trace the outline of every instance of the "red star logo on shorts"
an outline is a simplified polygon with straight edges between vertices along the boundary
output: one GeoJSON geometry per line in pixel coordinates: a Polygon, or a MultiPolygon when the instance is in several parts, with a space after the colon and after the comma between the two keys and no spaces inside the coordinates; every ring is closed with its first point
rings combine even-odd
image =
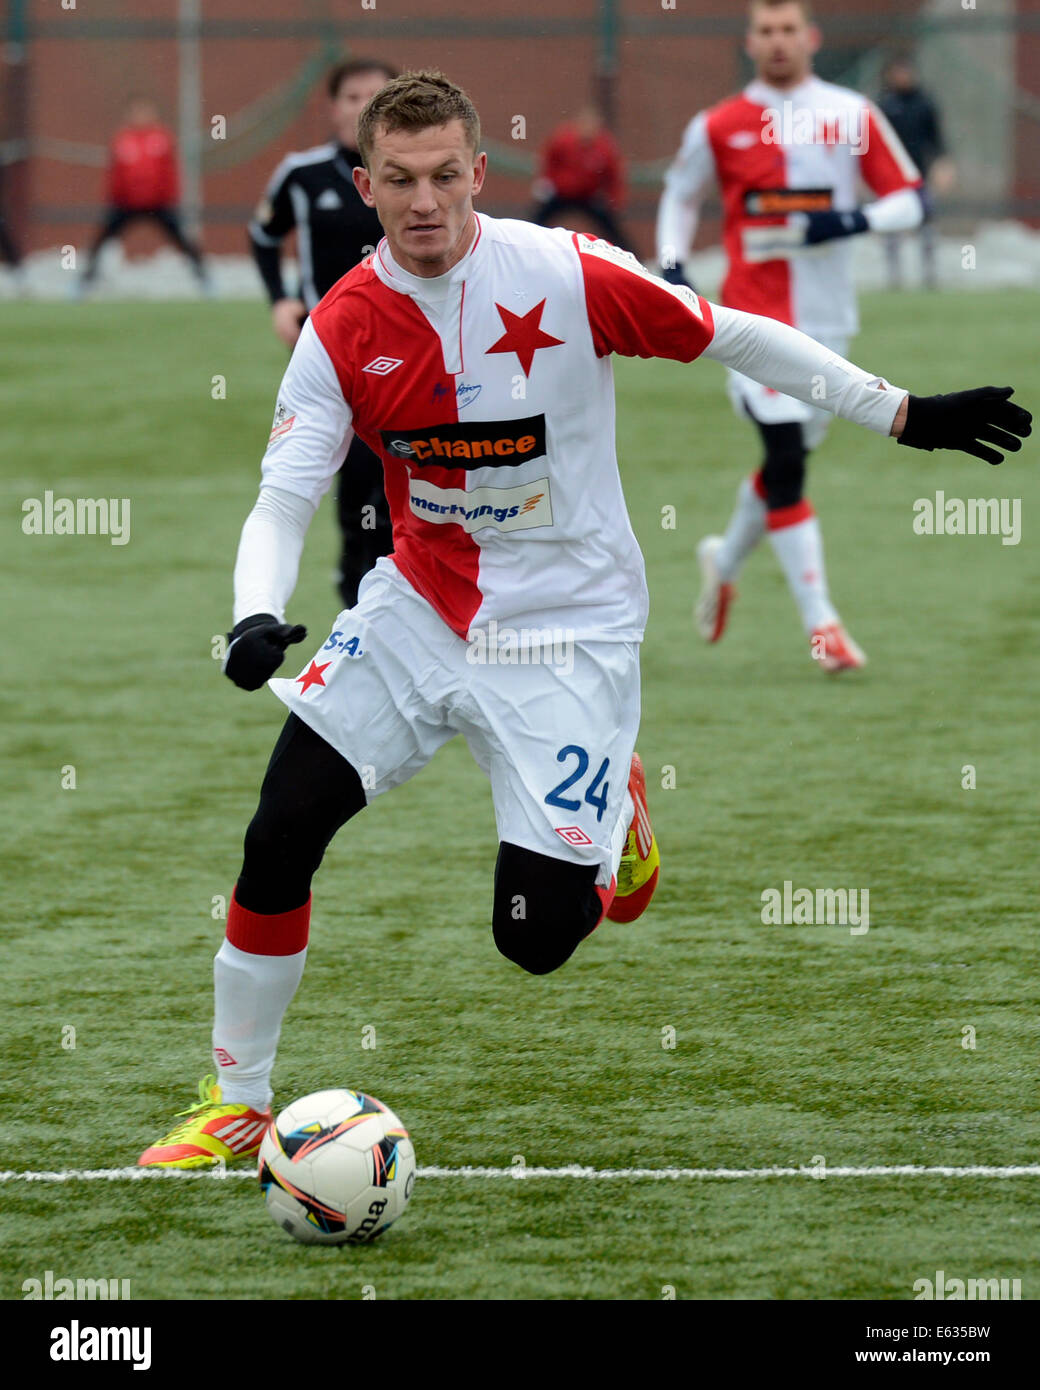
{"type": "Polygon", "coordinates": [[[295,680],[301,684],[301,694],[306,692],[313,685],[326,686],[321,673],[332,663],[328,661],[319,667],[312,659],[310,666],[306,672],[295,680]]]}
{"type": "Polygon", "coordinates": [[[522,317],[495,302],[495,306],[506,330],[505,334],[486,350],[486,354],[515,352],[526,376],[529,376],[534,354],[538,349],[558,345],[563,345],[564,341],[556,338],[541,330],[540,321],[546,302],[545,298],[522,317]]]}

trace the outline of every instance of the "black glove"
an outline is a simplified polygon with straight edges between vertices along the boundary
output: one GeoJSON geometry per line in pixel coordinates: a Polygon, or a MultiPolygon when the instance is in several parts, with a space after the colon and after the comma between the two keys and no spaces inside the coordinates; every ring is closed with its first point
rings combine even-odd
{"type": "Polygon", "coordinates": [[[672,285],[689,288],[696,293],[695,287],[691,283],[686,277],[681,264],[675,266],[670,268],[663,268],[661,272],[661,277],[668,283],[672,285]]]}
{"type": "Polygon", "coordinates": [[[804,214],[807,219],[804,245],[816,245],[827,241],[868,231],[869,225],[862,209],[842,212],[828,211],[811,212],[804,214]]]}
{"type": "Polygon", "coordinates": [[[251,691],[259,689],[282,665],[286,646],[305,640],[308,631],[304,626],[281,623],[272,614],[256,614],[240,621],[228,635],[229,644],[223,666],[224,673],[240,688],[251,691]]]}
{"type": "Polygon", "coordinates": [[[986,441],[1010,452],[1021,450],[1020,438],[1030,436],[1032,414],[1009,400],[1013,387],[988,387],[923,398],[910,394],[908,398],[906,424],[898,439],[898,443],[930,451],[937,448],[957,449],[996,465],[1003,461],[1003,455],[979,441],[986,441]]]}

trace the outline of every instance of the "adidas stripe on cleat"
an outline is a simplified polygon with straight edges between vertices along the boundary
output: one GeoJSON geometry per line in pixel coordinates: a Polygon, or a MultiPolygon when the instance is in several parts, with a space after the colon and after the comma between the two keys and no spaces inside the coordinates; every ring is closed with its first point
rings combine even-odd
{"type": "Polygon", "coordinates": [[[634,813],[617,873],[617,890],[605,916],[612,921],[626,923],[636,920],[646,909],[656,889],[659,874],[660,856],[647,805],[645,773],[639,754],[633,754],[628,788],[634,805],[634,813]]]}
{"type": "Polygon", "coordinates": [[[271,1122],[270,1111],[262,1113],[242,1104],[224,1104],[221,1099],[221,1089],[214,1075],[209,1075],[199,1083],[199,1101],[179,1114],[187,1117],[182,1122],[140,1156],[138,1166],[188,1169],[214,1166],[256,1156],[263,1137],[271,1122]]]}

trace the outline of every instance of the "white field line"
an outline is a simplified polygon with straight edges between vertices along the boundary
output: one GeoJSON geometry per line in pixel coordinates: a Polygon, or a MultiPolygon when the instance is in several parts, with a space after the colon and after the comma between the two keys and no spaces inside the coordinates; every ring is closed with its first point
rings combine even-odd
{"type": "MultiPolygon", "coordinates": [[[[524,1179],[637,1180],[756,1180],[778,1178],[986,1178],[1009,1179],[1023,1177],[1040,1177],[1040,1164],[1016,1166],[926,1166],[914,1165],[765,1167],[744,1169],[720,1168],[598,1169],[574,1165],[565,1167],[418,1167],[417,1176],[424,1179],[524,1179]]],[[[71,1169],[59,1171],[26,1171],[0,1170],[0,1182],[57,1183],[88,1181],[136,1181],[148,1179],[256,1179],[255,1168],[184,1170],[128,1167],[111,1169],[71,1169]]]]}

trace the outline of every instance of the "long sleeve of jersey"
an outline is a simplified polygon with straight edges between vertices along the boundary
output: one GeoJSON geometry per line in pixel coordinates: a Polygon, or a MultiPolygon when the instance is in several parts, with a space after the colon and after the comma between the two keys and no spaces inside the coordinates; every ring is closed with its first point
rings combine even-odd
{"type": "Polygon", "coordinates": [[[584,278],[589,321],[597,353],[666,358],[688,362],[703,354],[774,389],[883,434],[888,434],[905,393],[835,354],[805,334],[781,322],[710,303],[687,287],[673,286],[646,271],[634,257],[606,243],[575,235],[584,278]]]}
{"type": "Polygon", "coordinates": [[[263,484],[253,509],[247,518],[241,534],[234,573],[234,624],[257,613],[269,613],[284,622],[286,606],[295,588],[306,533],[315,511],[314,505],[306,499],[263,484]]]}
{"type": "Polygon", "coordinates": [[[895,232],[912,230],[921,225],[924,217],[924,205],[918,191],[923,185],[922,176],[884,113],[874,103],[867,103],[864,128],[863,151],[859,159],[860,171],[865,182],[877,197],[877,201],[865,205],[862,210],[872,232],[895,232]]]}
{"type": "Polygon", "coordinates": [[[253,257],[272,303],[286,296],[281,270],[281,243],[295,225],[295,216],[289,191],[289,173],[291,166],[288,159],[282,161],[275,170],[248,226],[248,231],[253,257]]]}
{"type": "Polygon", "coordinates": [[[667,172],[657,217],[656,244],[658,259],[662,266],[673,266],[682,263],[689,255],[697,230],[700,203],[715,174],[714,158],[707,133],[707,112],[701,112],[687,125],[679,151],[667,172]]]}
{"type": "Polygon", "coordinates": [[[703,354],[778,391],[887,436],[903,399],[908,393],[852,364],[793,327],[772,319],[712,304],[714,334],[703,354]]]}
{"type": "Polygon", "coordinates": [[[351,412],[328,354],[309,319],[305,324],[281,384],[269,443],[262,462],[262,480],[259,497],[243,528],[234,574],[235,622],[258,612],[270,612],[281,619],[295,586],[305,534],[320,501],[342,463],[353,435],[351,412]]]}

